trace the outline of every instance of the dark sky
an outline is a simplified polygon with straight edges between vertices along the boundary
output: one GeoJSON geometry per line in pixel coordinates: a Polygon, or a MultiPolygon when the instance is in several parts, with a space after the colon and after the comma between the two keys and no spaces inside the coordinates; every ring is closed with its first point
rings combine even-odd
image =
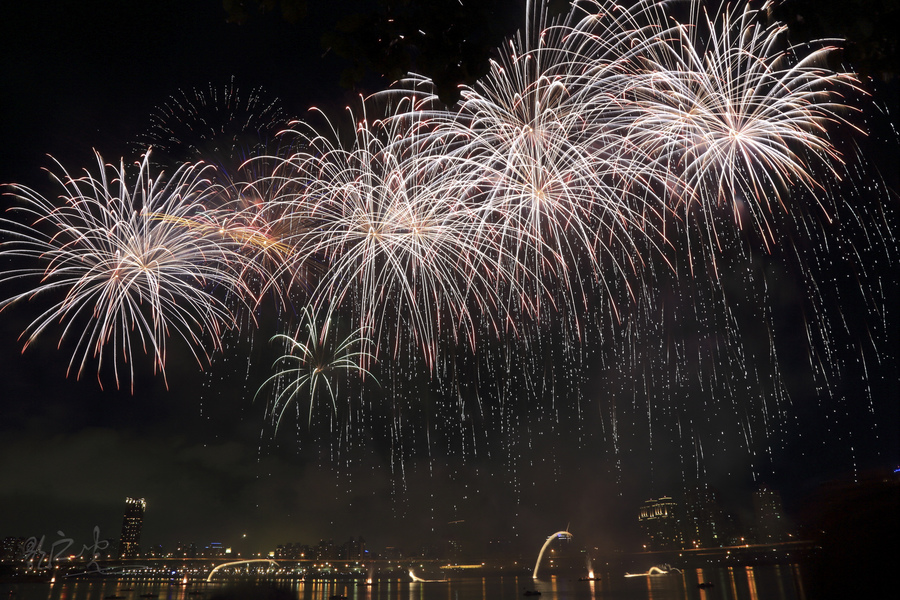
{"type": "MultiPolygon", "coordinates": [[[[701,316],[710,288],[703,279],[683,285],[661,272],[652,304],[631,308],[636,323],[656,321],[642,333],[592,334],[579,365],[573,367],[559,329],[520,363],[474,366],[504,353],[494,345],[459,360],[455,398],[445,382],[399,370],[377,388],[356,389],[358,406],[371,393],[370,414],[347,427],[289,425],[275,437],[263,419],[264,401],[251,401],[273,359],[267,341],[275,316],[263,318],[259,333],[235,335],[205,371],[177,348],[168,361],[169,388],[140,365],[135,393],[100,388],[91,371],[79,381],[65,375],[69,355],[55,347],[59,332],[49,331],[23,353],[18,336],[37,308],[16,304],[0,314],[0,537],[66,534],[81,543],[96,524],[104,537],[118,537],[125,496],[148,499],[143,542],[171,547],[176,541],[222,542],[250,552],[269,550],[277,543],[365,536],[373,546],[399,545],[410,548],[453,534],[475,547],[492,537],[506,537],[528,549],[568,523],[576,536],[594,545],[633,547],[637,505],[649,496],[675,495],[699,481],[715,486],[732,511],[745,517],[751,490],[762,481],[784,490],[786,505],[795,510],[825,480],[875,468],[897,467],[898,439],[897,288],[895,239],[866,246],[866,227],[849,226],[829,248],[799,239],[787,249],[750,261],[767,288],[736,272],[723,275],[739,325],[736,330],[701,316]],[[682,362],[667,349],[707,349],[735,337],[742,340],[746,372],[726,350],[710,364],[682,362]],[[804,320],[816,332],[816,317],[826,322],[840,379],[812,378],[810,363],[829,355],[825,345],[807,338],[804,320]],[[822,287],[820,300],[810,300],[808,287],[797,282],[798,256],[822,287]],[[495,383],[474,382],[477,369],[497,374],[507,368],[512,385],[502,394],[495,383]],[[777,369],[767,355],[774,336],[778,350],[777,369]],[[391,394],[404,395],[403,411],[391,406],[391,394]],[[853,261],[840,254],[850,246],[860,253],[853,261]],[[881,321],[872,306],[889,309],[881,321]]],[[[131,152],[131,143],[147,131],[150,113],[180,88],[225,86],[232,76],[243,90],[261,86],[291,114],[301,115],[313,104],[336,111],[352,93],[338,84],[347,61],[323,50],[318,35],[335,16],[322,8],[294,26],[271,14],[241,25],[227,24],[221,2],[138,2],[84,1],[3,3],[0,15],[0,181],[44,187],[51,154],[73,171],[92,165],[91,148],[97,148],[109,162],[131,152]]],[[[882,231],[897,231],[896,196],[864,198],[868,206],[887,205],[882,231]]],[[[895,142],[876,135],[869,150],[884,165],[897,153],[895,142]]],[[[737,255],[723,258],[724,264],[746,265],[737,255]]],[[[367,73],[363,90],[382,81],[367,73]]]]}

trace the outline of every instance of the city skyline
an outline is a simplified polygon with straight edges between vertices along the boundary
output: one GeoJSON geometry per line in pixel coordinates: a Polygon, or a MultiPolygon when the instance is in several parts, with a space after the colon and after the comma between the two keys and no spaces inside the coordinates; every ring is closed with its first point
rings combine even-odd
{"type": "MultiPolygon", "coordinates": [[[[73,343],[57,349],[58,329],[23,347],[22,331],[39,313],[39,306],[22,301],[0,311],[0,395],[4,416],[0,424],[0,536],[64,534],[87,539],[96,525],[104,537],[118,538],[122,497],[147,499],[147,544],[214,540],[261,550],[278,543],[363,536],[374,546],[418,546],[446,538],[449,522],[462,521],[457,533],[464,541],[506,539],[526,550],[569,523],[589,544],[612,549],[634,541],[639,531],[634,508],[645,500],[706,484],[741,518],[753,514],[750,492],[765,484],[782,491],[786,513],[799,512],[828,480],[848,481],[898,466],[897,337],[897,225],[895,114],[881,110],[897,96],[897,81],[862,82],[873,97],[853,123],[869,133],[858,140],[860,156],[842,155],[850,175],[832,193],[860,199],[836,213],[839,236],[824,222],[774,223],[786,242],[765,249],[765,241],[724,231],[719,242],[738,241],[721,255],[718,276],[690,275],[691,260],[673,250],[673,264],[652,264],[646,297],[615,282],[608,298],[585,286],[592,305],[536,324],[539,334],[480,340],[474,351],[459,343],[453,360],[430,373],[421,359],[392,363],[391,350],[383,350],[370,380],[341,379],[342,413],[321,400],[309,417],[304,404],[274,432],[264,393],[256,397],[279,355],[270,338],[295,307],[277,308],[269,299],[240,330],[223,336],[222,347],[202,369],[184,344],[168,346],[165,381],[137,354],[134,392],[88,370],[78,379],[67,371],[73,343]]],[[[92,168],[94,147],[111,163],[135,161],[133,145],[152,131],[152,115],[173,98],[237,89],[278,105],[285,115],[305,118],[314,103],[336,118],[357,93],[387,88],[387,78],[368,73],[351,93],[339,87],[345,60],[320,47],[315,21],[292,25],[273,13],[240,25],[226,23],[220,2],[142,11],[96,0],[43,13],[32,6],[3,7],[3,35],[11,48],[1,64],[5,71],[0,180],[57,192],[41,168],[57,173],[48,152],[74,174],[92,168]]],[[[522,20],[522,11],[497,17],[511,27],[522,20]]],[[[798,196],[815,208],[815,194],[798,196]]],[[[3,196],[4,212],[15,201],[3,196]]]]}
{"type": "MultiPolygon", "coordinates": [[[[800,515],[784,512],[779,491],[761,484],[743,502],[752,506],[752,513],[738,514],[739,506],[720,502],[718,490],[703,485],[680,490],[673,494],[648,499],[631,508],[634,535],[626,540],[624,546],[600,548],[591,546],[591,537],[578,541],[584,532],[571,531],[570,543],[597,558],[688,550],[706,550],[791,544],[811,544],[820,532],[800,515]]],[[[121,530],[115,537],[95,526],[93,533],[93,546],[84,542],[83,548],[100,547],[99,558],[132,560],[140,558],[266,558],[301,560],[405,560],[419,558],[458,561],[492,559],[506,560],[527,559],[535,548],[515,544],[511,538],[479,538],[462,545],[457,538],[462,521],[447,522],[441,536],[421,545],[374,547],[366,542],[364,532],[358,532],[347,539],[282,539],[270,547],[248,545],[245,533],[230,539],[216,534],[206,540],[184,539],[160,541],[158,531],[166,531],[166,524],[151,521],[150,536],[141,545],[146,499],[126,498],[121,530]]],[[[34,551],[52,554],[51,548],[68,541],[67,548],[83,544],[79,536],[57,531],[55,537],[43,533],[29,537],[35,542],[34,551]]],[[[22,550],[10,550],[12,543],[24,544],[29,538],[0,532],[6,562],[22,561],[22,550]]],[[[884,485],[898,481],[898,473],[882,472],[871,481],[884,485]]],[[[818,501],[833,502],[841,497],[824,495],[818,501]]],[[[833,486],[848,486],[852,483],[834,481],[833,486]]]]}

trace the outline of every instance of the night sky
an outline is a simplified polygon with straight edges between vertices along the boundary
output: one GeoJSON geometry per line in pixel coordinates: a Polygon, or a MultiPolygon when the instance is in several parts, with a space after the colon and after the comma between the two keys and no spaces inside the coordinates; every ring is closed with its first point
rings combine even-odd
{"type": "MultiPolygon", "coordinates": [[[[56,347],[60,331],[48,331],[23,352],[19,336],[40,306],[20,303],[0,311],[0,537],[65,534],[81,544],[98,525],[103,537],[118,538],[126,496],[147,498],[143,543],[171,548],[177,542],[221,542],[242,552],[266,552],[278,544],[364,536],[371,547],[400,546],[409,550],[455,535],[476,551],[492,538],[507,538],[529,555],[548,534],[566,527],[584,544],[637,550],[636,508],[645,498],[674,495],[699,482],[713,486],[736,517],[748,518],[751,492],[763,482],[782,491],[787,509],[797,515],[824,482],[898,466],[898,366],[897,197],[898,146],[887,116],[868,107],[858,121],[873,134],[861,143],[860,180],[872,180],[880,166],[889,193],[846,186],[830,194],[855,194],[861,218],[807,232],[785,218],[783,245],[766,255],[749,240],[723,256],[721,282],[676,276],[660,264],[649,280],[653,300],[626,302],[617,324],[603,298],[595,299],[586,338],[573,344],[568,320],[547,325],[538,343],[485,340],[475,353],[459,348],[454,365],[431,377],[416,363],[375,372],[378,382],[350,382],[343,388],[350,399],[333,418],[328,405],[318,405],[315,420],[308,424],[304,410],[276,433],[264,417],[265,398],[253,400],[276,355],[268,341],[285,313],[261,313],[258,330],[226,334],[226,350],[201,369],[185,349],[174,345],[167,364],[168,387],[146,364],[138,365],[134,392],[99,385],[94,372],[66,377],[69,353],[56,347]],[[723,290],[732,312],[728,320],[716,312],[715,290],[723,290]],[[809,281],[819,282],[819,298],[809,297],[809,281]],[[866,222],[880,213],[877,228],[866,222]]],[[[322,47],[321,33],[335,28],[336,14],[311,2],[308,17],[293,25],[276,14],[258,15],[241,25],[230,23],[217,0],[136,2],[86,1],[3,3],[0,13],[0,180],[55,192],[40,168],[53,168],[50,154],[73,172],[93,166],[92,147],[110,162],[135,160],[134,143],[148,132],[151,112],[181,89],[222,89],[231,84],[278,101],[285,114],[302,117],[313,104],[335,115],[352,96],[388,85],[389,79],[363,71],[354,90],[340,84],[352,62],[322,47]]],[[[868,82],[877,103],[895,103],[897,80],[868,82]]],[[[519,16],[499,16],[491,27],[513,29],[519,16]]]]}

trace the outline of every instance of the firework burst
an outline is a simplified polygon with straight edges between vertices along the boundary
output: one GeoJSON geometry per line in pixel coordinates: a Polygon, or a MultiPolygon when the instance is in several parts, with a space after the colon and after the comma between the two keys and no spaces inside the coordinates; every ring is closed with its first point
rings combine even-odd
{"type": "MultiPolygon", "coordinates": [[[[566,406],[580,418],[594,382],[603,393],[601,428],[616,452],[644,426],[652,449],[681,443],[696,455],[698,477],[703,449],[739,441],[756,459],[771,442],[786,444],[790,393],[783,367],[786,346],[808,353],[810,379],[829,395],[846,370],[832,340],[857,334],[842,305],[818,279],[833,272],[834,247],[840,248],[872,316],[890,304],[890,285],[863,256],[895,257],[897,243],[880,211],[897,199],[880,188],[864,192],[842,138],[855,132],[854,102],[863,96],[856,78],[826,67],[832,44],[790,45],[783,26],[765,21],[771,2],[727,4],[707,14],[704,2],[636,2],[628,10],[605,0],[579,0],[568,15],[549,20],[541,4],[530,2],[526,30],[500,47],[484,79],[461,90],[458,105],[441,105],[428,79],[413,75],[322,127],[298,121],[274,145],[267,142],[281,126],[281,113],[261,103],[239,101],[235,87],[175,98],[154,117],[153,138],[175,162],[209,160],[221,168],[181,166],[167,182],[151,178],[146,156],[131,187],[122,168],[101,167],[100,179],[58,177],[65,192],[60,207],[25,187],[14,187],[28,224],[3,219],[8,237],[0,256],[36,264],[0,275],[0,281],[33,285],[2,302],[3,307],[28,298],[65,296],[26,328],[26,345],[60,321],[64,339],[76,338],[71,367],[79,376],[92,356],[119,371],[141,347],[163,371],[167,337],[180,337],[199,355],[201,336],[216,350],[239,305],[260,313],[270,292],[278,298],[276,310],[285,351],[264,387],[272,393],[266,412],[277,430],[289,408],[308,396],[308,424],[324,396],[336,411],[345,375],[375,373],[391,392],[385,402],[362,394],[342,411],[337,445],[384,427],[400,464],[423,446],[465,452],[498,439],[511,464],[525,462],[528,423],[590,438],[590,425],[564,425],[566,406]],[[777,297],[787,278],[806,330],[784,344],[777,297]]],[[[870,364],[881,316],[873,316],[872,337],[840,341],[870,364]]]]}
{"type": "Polygon", "coordinates": [[[767,2],[760,8],[726,6],[711,17],[698,3],[691,3],[691,25],[677,23],[661,32],[644,60],[645,73],[633,79],[626,93],[633,105],[626,135],[648,160],[676,176],[681,188],[670,195],[674,200],[673,209],[687,216],[696,208],[704,217],[711,243],[717,245],[714,214],[718,207],[728,207],[738,228],[754,227],[769,245],[775,242],[772,219],[767,216],[779,206],[786,212],[795,212],[789,201],[791,187],[800,185],[813,195],[826,193],[815,172],[822,166],[831,177],[838,176],[843,158],[831,141],[835,125],[850,126],[846,116],[852,112],[845,95],[860,92],[858,83],[852,75],[827,68],[827,57],[836,49],[831,44],[816,48],[786,44],[786,26],[765,23],[767,2]]]}
{"type": "Polygon", "coordinates": [[[222,168],[216,176],[228,179],[235,167],[241,164],[246,158],[270,152],[269,146],[290,119],[284,111],[278,99],[268,98],[262,87],[253,88],[248,92],[242,91],[233,78],[227,85],[219,86],[209,83],[206,89],[179,90],[151,114],[149,128],[134,145],[141,154],[151,145],[154,149],[154,161],[173,166],[200,160],[213,163],[222,168]]]}
{"type": "Polygon", "coordinates": [[[497,279],[505,277],[503,261],[483,242],[485,224],[481,214],[464,200],[466,186],[446,174],[454,170],[454,158],[430,153],[435,147],[414,147],[397,141],[413,139],[423,123],[398,119],[367,122],[364,106],[362,119],[352,118],[356,129],[342,140],[337,128],[330,126],[331,134],[322,135],[300,122],[295,133],[302,138],[305,149],[280,166],[275,177],[290,182],[305,182],[293,196],[281,197],[286,213],[312,224],[297,245],[303,248],[302,254],[321,257],[328,267],[312,295],[314,306],[332,311],[349,306],[361,330],[370,332],[377,345],[371,353],[377,355],[379,347],[391,348],[394,356],[405,342],[414,344],[433,367],[442,335],[475,343],[475,327],[471,309],[489,313],[497,304],[494,294],[497,279]]]}
{"type": "Polygon", "coordinates": [[[37,281],[28,291],[12,295],[0,304],[4,308],[22,300],[45,296],[57,299],[23,332],[26,347],[56,322],[63,324],[61,340],[74,338],[74,352],[68,369],[80,377],[92,357],[97,361],[98,377],[106,361],[111,361],[117,386],[122,376],[120,362],[124,364],[133,385],[135,349],[152,356],[155,370],[165,374],[167,338],[174,335],[186,342],[197,360],[206,353],[204,339],[217,349],[220,331],[231,322],[231,314],[212,292],[217,285],[239,292],[242,284],[221,267],[238,259],[206,236],[182,224],[203,208],[201,202],[211,191],[204,167],[184,166],[169,178],[153,175],[148,152],[139,163],[137,174],[130,179],[123,162],[117,167],[105,164],[97,153],[99,175],[75,178],[66,173],[52,176],[64,191],[58,205],[30,188],[15,185],[9,193],[23,203],[11,210],[30,221],[26,226],[5,217],[2,222],[11,239],[2,245],[1,256],[31,260],[35,265],[2,273],[2,282],[37,281]]]}
{"type": "Polygon", "coordinates": [[[524,32],[506,42],[487,75],[474,86],[461,89],[461,102],[451,111],[432,109],[427,80],[414,76],[400,84],[420,94],[415,115],[401,113],[391,118],[427,118],[428,126],[413,139],[416,147],[436,147],[448,160],[443,176],[455,178],[470,206],[475,206],[485,225],[480,242],[498,249],[516,285],[501,292],[507,311],[542,319],[541,306],[548,298],[556,310],[586,306],[590,282],[600,283],[609,298],[613,280],[627,281],[643,263],[636,242],[655,233],[645,214],[659,209],[645,202],[653,182],[659,179],[657,164],[641,160],[619,128],[610,125],[617,105],[637,47],[650,46],[650,27],[639,23],[652,4],[642,2],[630,10],[583,1],[567,16],[550,20],[542,4],[535,9],[524,32]]]}
{"type": "Polygon", "coordinates": [[[272,341],[285,343],[285,353],[275,363],[276,372],[260,387],[260,391],[271,384],[275,390],[267,412],[275,426],[276,433],[286,411],[293,402],[299,402],[299,396],[305,392],[309,397],[308,424],[311,425],[316,398],[320,392],[326,393],[334,411],[338,411],[337,398],[339,394],[338,372],[356,372],[362,377],[372,375],[361,365],[372,360],[363,348],[367,345],[364,333],[354,329],[348,337],[337,339],[336,327],[330,317],[324,318],[322,326],[311,311],[304,309],[300,328],[294,336],[280,334],[273,337],[272,341]]]}

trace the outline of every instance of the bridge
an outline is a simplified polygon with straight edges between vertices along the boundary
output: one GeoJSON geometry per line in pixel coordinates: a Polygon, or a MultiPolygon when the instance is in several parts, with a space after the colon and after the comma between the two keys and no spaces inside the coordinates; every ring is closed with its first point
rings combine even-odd
{"type": "Polygon", "coordinates": [[[260,562],[269,563],[277,568],[279,565],[276,561],[269,559],[247,559],[245,560],[241,560],[225,563],[218,565],[211,570],[206,580],[208,582],[212,581],[214,574],[221,569],[242,564],[258,563],[260,562]]]}

